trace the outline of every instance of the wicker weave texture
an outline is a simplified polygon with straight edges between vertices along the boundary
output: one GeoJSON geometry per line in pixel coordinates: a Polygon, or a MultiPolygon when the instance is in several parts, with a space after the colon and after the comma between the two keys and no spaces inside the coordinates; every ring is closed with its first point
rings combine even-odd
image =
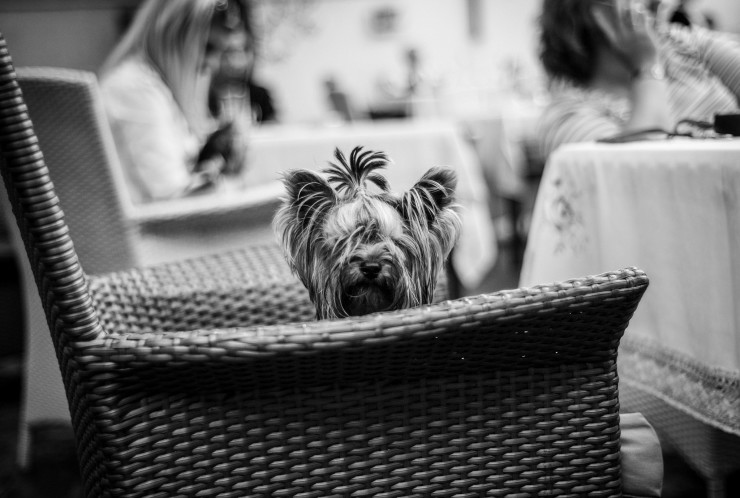
{"type": "Polygon", "coordinates": [[[308,322],[305,294],[288,292],[293,287],[271,248],[88,278],[82,271],[18,89],[4,40],[0,37],[0,145],[4,159],[2,171],[25,240],[58,354],[73,420],[86,496],[170,497],[175,496],[376,496],[380,497],[565,496],[621,496],[617,351],[621,337],[649,281],[642,271],[630,269],[548,285],[465,298],[416,308],[340,320],[308,322]]]}
{"type": "MultiPolygon", "coordinates": [[[[621,491],[619,459],[618,386],[615,360],[619,339],[647,283],[643,273],[629,270],[580,281],[473,297],[420,308],[353,319],[233,329],[112,334],[99,344],[86,344],[74,356],[89,400],[94,400],[97,438],[104,442],[105,466],[91,482],[115,496],[169,496],[196,494],[214,496],[619,496],[621,491]]],[[[203,265],[195,278],[199,294],[219,293],[219,278],[203,265]]],[[[92,284],[95,293],[109,289],[105,280],[119,281],[122,275],[98,276],[92,284]]],[[[127,276],[146,289],[146,279],[130,271],[127,276]]],[[[175,272],[173,280],[183,279],[176,265],[165,266],[175,272]]]]}
{"type": "Polygon", "coordinates": [[[91,277],[91,287],[95,302],[106,330],[110,333],[144,333],[237,327],[314,320],[315,308],[309,299],[307,290],[291,273],[277,245],[259,245],[240,251],[212,255],[207,257],[106,275],[91,277]]]}
{"type": "MultiPolygon", "coordinates": [[[[311,321],[315,318],[315,307],[310,301],[307,290],[291,272],[285,261],[282,250],[275,244],[258,244],[239,250],[156,266],[140,268],[125,272],[91,277],[90,283],[95,304],[108,332],[145,332],[186,331],[209,328],[241,327],[311,321]]],[[[435,303],[447,299],[447,280],[442,274],[435,290],[435,303]]]]}
{"type": "Polygon", "coordinates": [[[134,264],[132,237],[128,232],[136,228],[127,222],[111,172],[117,159],[113,142],[101,103],[95,78],[92,73],[56,68],[23,68],[18,70],[18,78],[45,161],[54,179],[55,191],[63,206],[78,255],[86,272],[93,274],[131,268],[134,264]]]}
{"type": "MultiPolygon", "coordinates": [[[[90,417],[89,405],[75,378],[75,364],[65,352],[70,343],[95,339],[103,333],[89,294],[85,277],[75,250],[36,137],[5,40],[0,33],[0,150],[2,154],[1,171],[11,205],[36,283],[60,366],[81,454],[90,454],[83,447],[88,440],[90,417]]],[[[94,460],[99,469],[100,460],[94,460]]]]}
{"type": "MultiPolygon", "coordinates": [[[[60,322],[67,324],[67,333],[74,338],[99,336],[101,331],[87,289],[85,279],[51,180],[29,116],[5,40],[0,35],[0,149],[2,153],[2,175],[39,289],[49,324],[60,322]]],[[[56,328],[52,326],[52,336],[57,342],[56,328]]]]}
{"type": "MultiPolygon", "coordinates": [[[[117,159],[103,111],[94,74],[86,72],[59,68],[18,68],[18,78],[45,160],[54,179],[55,192],[64,208],[65,219],[75,243],[75,249],[86,272],[92,273],[109,272],[133,266],[135,258],[132,252],[132,241],[136,231],[134,226],[126,221],[112,176],[117,159]]],[[[53,346],[47,331],[46,318],[30,268],[25,261],[19,261],[23,276],[22,283],[25,311],[25,343],[24,394],[19,431],[18,459],[21,466],[29,466],[31,455],[32,424],[50,421],[69,424],[69,411],[53,346]]],[[[13,238],[16,252],[23,254],[22,245],[13,238]]]]}
{"type": "Polygon", "coordinates": [[[619,496],[621,488],[614,370],[565,368],[559,371],[543,370],[513,372],[503,378],[484,376],[444,377],[413,382],[359,383],[336,386],[190,395],[175,388],[170,395],[118,388],[115,395],[101,396],[100,404],[112,407],[100,421],[108,450],[106,488],[114,495],[161,497],[187,495],[212,496],[394,496],[398,497],[459,496],[619,496]]]}

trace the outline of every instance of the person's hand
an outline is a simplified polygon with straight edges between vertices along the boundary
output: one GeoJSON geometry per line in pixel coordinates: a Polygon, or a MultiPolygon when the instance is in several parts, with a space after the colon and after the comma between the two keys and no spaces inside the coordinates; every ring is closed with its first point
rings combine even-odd
{"type": "Polygon", "coordinates": [[[633,75],[652,66],[657,60],[657,47],[658,43],[654,16],[645,3],[645,0],[612,0],[613,3],[595,3],[593,12],[596,21],[599,25],[610,48],[619,59],[633,75]]]}
{"type": "Polygon", "coordinates": [[[662,75],[658,51],[658,34],[656,30],[655,14],[657,6],[647,4],[645,0],[617,0],[617,15],[619,22],[621,37],[614,49],[616,54],[620,54],[630,72],[631,80],[629,97],[631,109],[629,118],[622,126],[623,132],[631,132],[653,128],[672,129],[672,124],[666,90],[662,75]]]}
{"type": "Polygon", "coordinates": [[[223,159],[216,157],[202,161],[199,165],[199,169],[193,172],[189,183],[182,194],[185,195],[190,195],[203,192],[209,190],[215,186],[222,173],[223,165],[223,159]]]}
{"type": "Polygon", "coordinates": [[[619,51],[634,73],[645,70],[656,63],[658,42],[656,28],[656,19],[654,14],[648,6],[645,0],[616,0],[618,24],[618,38],[616,42],[615,49],[619,51]]]}
{"type": "Polygon", "coordinates": [[[243,168],[246,154],[246,132],[237,120],[225,123],[209,136],[201,150],[197,160],[196,171],[202,171],[207,163],[209,168],[214,168],[214,164],[220,164],[220,173],[227,175],[235,175],[241,172],[243,168]]]}
{"type": "Polygon", "coordinates": [[[660,30],[661,29],[668,26],[670,22],[670,18],[673,12],[678,8],[680,1],[678,0],[648,0],[648,7],[654,17],[656,29],[660,30]]]}
{"type": "Polygon", "coordinates": [[[230,154],[231,145],[232,123],[227,123],[209,135],[199,154],[197,162],[198,164],[218,156],[225,158],[230,154]]]}

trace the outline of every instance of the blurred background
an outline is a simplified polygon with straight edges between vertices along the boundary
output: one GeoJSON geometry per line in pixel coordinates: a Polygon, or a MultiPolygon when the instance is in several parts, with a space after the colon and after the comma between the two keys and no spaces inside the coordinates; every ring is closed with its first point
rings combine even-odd
{"type": "MultiPolygon", "coordinates": [[[[279,125],[295,125],[309,133],[317,128],[346,126],[348,122],[397,118],[424,118],[447,119],[472,125],[461,130],[472,143],[481,138],[484,128],[475,128],[475,117],[492,116],[509,118],[509,140],[524,144],[523,165],[512,164],[515,176],[502,172],[486,177],[491,191],[490,212],[496,230],[494,244],[500,244],[492,272],[468,293],[516,287],[523,241],[516,235],[526,235],[526,210],[536,192],[536,185],[527,185],[527,170],[537,158],[526,157],[526,135],[539,107],[548,100],[543,76],[537,60],[535,22],[541,0],[255,0],[258,47],[255,80],[270,93],[279,125]]],[[[136,9],[139,0],[0,0],[0,29],[8,43],[16,66],[52,66],[97,71],[136,9]]],[[[72,442],[65,429],[46,428],[47,434],[37,439],[53,443],[36,450],[36,462],[23,477],[15,474],[15,438],[23,347],[21,304],[17,271],[12,251],[7,243],[0,247],[0,310],[0,393],[0,496],[76,496],[72,442]]],[[[740,2],[736,0],[701,0],[701,8],[714,18],[715,28],[740,35],[740,2]]],[[[702,496],[703,486],[684,463],[667,461],[673,472],[665,496],[702,496]]],[[[303,165],[286,163],[285,168],[303,165]]]]}
{"type": "MultiPolygon", "coordinates": [[[[384,84],[403,81],[406,70],[405,52],[410,48],[418,51],[421,67],[433,87],[441,112],[455,106],[472,105],[471,99],[498,99],[514,77],[525,79],[536,87],[538,70],[534,52],[533,24],[539,0],[256,0],[257,24],[261,39],[257,75],[262,84],[271,89],[283,122],[316,122],[327,118],[324,80],[332,77],[360,111],[385,104],[384,84]]],[[[4,0],[0,3],[3,31],[18,65],[52,65],[96,71],[113,45],[127,16],[140,3],[134,0],[64,1],[34,0],[4,0]]],[[[715,0],[730,6],[740,15],[740,7],[730,0],[715,0]]]]}
{"type": "MultiPolygon", "coordinates": [[[[436,106],[427,110],[441,113],[499,105],[513,87],[530,95],[540,90],[541,80],[535,53],[536,45],[534,26],[540,0],[256,0],[260,44],[257,77],[270,90],[279,109],[281,122],[319,122],[328,118],[324,82],[331,77],[361,113],[386,106],[389,99],[388,85],[405,80],[407,68],[405,54],[410,48],[417,51],[436,106]]],[[[137,0],[3,0],[0,4],[2,28],[17,65],[51,65],[96,71],[112,47],[137,0]]],[[[740,33],[740,3],[735,0],[700,0],[703,10],[713,15],[717,29],[740,33]]]]}

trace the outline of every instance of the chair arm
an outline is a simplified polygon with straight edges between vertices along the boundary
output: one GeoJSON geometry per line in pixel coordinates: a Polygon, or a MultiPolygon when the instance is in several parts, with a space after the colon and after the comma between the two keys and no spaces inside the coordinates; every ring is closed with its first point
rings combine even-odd
{"type": "Polygon", "coordinates": [[[640,270],[630,269],[552,285],[505,291],[413,308],[339,320],[313,321],[314,310],[302,285],[275,259],[278,247],[267,246],[251,250],[92,278],[89,285],[108,334],[99,345],[85,344],[95,350],[94,355],[124,366],[176,363],[248,364],[264,357],[285,356],[286,365],[298,358],[337,350],[347,358],[363,348],[378,359],[364,364],[365,375],[370,368],[382,376],[391,363],[396,343],[418,343],[419,355],[399,368],[420,368],[436,376],[434,362],[457,358],[472,372],[485,371],[489,363],[500,369],[520,369],[527,365],[550,367],[566,363],[600,363],[614,361],[621,334],[593,334],[579,326],[579,309],[589,306],[589,300],[610,296],[609,308],[597,318],[608,328],[612,319],[623,328],[624,318],[632,313],[647,285],[647,277],[640,270]],[[519,315],[533,311],[560,316],[558,326],[507,325],[519,315]]]}
{"type": "Polygon", "coordinates": [[[212,228],[213,224],[220,226],[234,226],[242,228],[254,225],[269,225],[279,202],[280,195],[285,192],[281,182],[275,182],[247,189],[243,188],[227,187],[182,198],[164,200],[129,207],[128,218],[145,232],[170,232],[180,230],[191,230],[203,226],[212,228]]]}
{"type": "Polygon", "coordinates": [[[277,244],[252,245],[242,250],[121,272],[91,276],[89,284],[93,300],[99,311],[104,328],[110,333],[151,333],[275,324],[314,320],[315,309],[304,286],[291,272],[277,244]]]}
{"type": "MultiPolygon", "coordinates": [[[[225,467],[226,477],[217,474],[212,482],[262,475],[274,459],[281,464],[273,488],[285,489],[284,471],[297,481],[316,478],[320,483],[357,472],[379,482],[396,476],[402,486],[410,467],[415,475],[433,475],[441,491],[460,480],[470,495],[473,489],[556,489],[621,489],[618,381],[616,362],[619,340],[648,283],[644,273],[629,269],[559,284],[488,294],[409,309],[352,318],[238,328],[180,330],[159,326],[160,332],[109,331],[90,341],[62,344],[60,353],[74,363],[75,391],[68,396],[87,405],[110,459],[137,473],[132,485],[150,492],[161,474],[187,482],[165,485],[169,488],[192,486],[191,469],[181,470],[182,463],[207,462],[209,468],[225,467]]],[[[107,286],[126,281],[154,299],[142,270],[124,275],[111,275],[90,281],[97,302],[107,286]]],[[[169,286],[155,281],[157,291],[179,292],[176,285],[189,279],[175,273],[169,286]]],[[[272,489],[248,478],[252,496],[272,489]]],[[[208,258],[189,262],[206,270],[219,271],[208,258]]],[[[197,323],[208,322],[180,305],[170,311],[192,315],[197,323]]],[[[411,478],[420,494],[433,489],[411,478]]],[[[201,274],[191,286],[192,290],[209,281],[201,274]]],[[[343,481],[330,489],[348,489],[343,481]]],[[[200,313],[213,315],[206,305],[200,313]]],[[[367,480],[356,486],[365,490],[367,480]]]]}

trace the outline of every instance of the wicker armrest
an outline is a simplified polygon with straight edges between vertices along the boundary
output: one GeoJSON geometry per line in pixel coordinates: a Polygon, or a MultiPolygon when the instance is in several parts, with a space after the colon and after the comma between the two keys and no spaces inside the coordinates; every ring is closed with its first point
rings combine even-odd
{"type": "MultiPolygon", "coordinates": [[[[524,365],[546,366],[607,361],[615,354],[621,335],[579,333],[578,312],[593,299],[613,294],[615,315],[622,321],[626,310],[618,306],[620,295],[635,286],[647,286],[647,278],[640,270],[632,269],[549,285],[498,292],[399,311],[341,320],[313,321],[313,308],[302,285],[274,260],[276,247],[264,246],[260,254],[242,252],[95,278],[91,282],[91,289],[104,317],[107,331],[118,331],[109,335],[95,353],[126,366],[167,363],[248,363],[263,356],[286,355],[286,366],[299,357],[334,350],[360,349],[370,344],[377,347],[377,361],[363,361],[364,368],[386,372],[395,342],[416,341],[429,351],[420,352],[417,362],[435,376],[435,354],[442,364],[452,355],[471,366],[471,371],[481,371],[479,361],[490,362],[498,368],[520,369],[524,365]],[[560,325],[528,330],[519,323],[512,330],[505,327],[508,320],[514,321],[534,310],[560,319],[560,325]],[[255,261],[264,261],[257,279],[249,268],[255,269],[255,261]]],[[[611,317],[606,313],[600,318],[606,323],[611,317]]],[[[636,302],[625,301],[625,306],[636,306],[636,302]]],[[[403,368],[419,367],[408,363],[403,368]]]]}
{"type": "MultiPolygon", "coordinates": [[[[96,427],[105,446],[107,487],[123,493],[168,497],[175,490],[234,490],[234,496],[285,494],[319,496],[358,494],[419,497],[439,494],[479,496],[494,492],[509,496],[525,494],[583,496],[617,495],[621,490],[619,407],[616,359],[619,340],[649,281],[641,271],[630,269],[575,281],[496,293],[356,318],[242,328],[112,334],[75,346],[75,375],[85,402],[99,417],[96,427]]],[[[97,293],[105,279],[92,282],[97,293]]],[[[205,306],[199,313],[213,315],[205,306]]]]}
{"type": "Polygon", "coordinates": [[[105,329],[113,333],[153,333],[167,331],[186,331],[203,328],[241,327],[311,320],[315,317],[315,309],[304,286],[291,273],[277,245],[265,244],[225,253],[189,260],[90,277],[89,283],[92,295],[105,329]]]}
{"type": "Polygon", "coordinates": [[[227,190],[213,190],[182,198],[151,202],[131,207],[128,217],[143,230],[150,232],[189,230],[205,227],[212,228],[214,224],[219,226],[244,228],[255,225],[269,225],[279,202],[280,196],[285,192],[282,183],[277,182],[250,188],[223,187],[227,190]]]}
{"type": "MultiPolygon", "coordinates": [[[[149,333],[266,325],[315,320],[315,309],[304,286],[290,271],[279,247],[275,243],[250,246],[241,250],[221,253],[187,260],[90,277],[89,283],[93,299],[100,314],[106,331],[121,333],[149,333]]],[[[440,302],[448,297],[448,281],[443,271],[438,280],[435,292],[435,302],[440,302]]]]}

